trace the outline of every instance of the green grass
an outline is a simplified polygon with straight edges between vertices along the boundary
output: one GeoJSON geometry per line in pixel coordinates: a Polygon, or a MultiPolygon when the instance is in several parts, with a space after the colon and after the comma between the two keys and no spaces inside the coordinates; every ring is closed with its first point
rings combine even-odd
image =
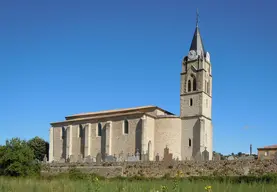
{"type": "Polygon", "coordinates": [[[41,179],[15,178],[0,177],[0,192],[58,192],[86,192],[90,191],[109,192],[109,191],[114,192],[122,192],[126,191],[135,192],[144,192],[157,191],[161,192],[161,186],[165,186],[169,189],[166,191],[173,191],[196,192],[205,192],[205,186],[209,185],[212,186],[212,192],[277,192],[277,184],[260,184],[256,183],[250,184],[236,184],[215,182],[201,181],[190,182],[185,180],[176,182],[172,180],[139,181],[115,180],[110,180],[96,181],[85,179],[81,180],[59,179],[51,179],[53,180],[41,179]]]}

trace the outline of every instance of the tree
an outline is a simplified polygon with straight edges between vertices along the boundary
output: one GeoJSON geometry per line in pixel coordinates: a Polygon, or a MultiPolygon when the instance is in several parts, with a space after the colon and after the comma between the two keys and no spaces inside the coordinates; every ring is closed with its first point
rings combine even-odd
{"type": "Polygon", "coordinates": [[[28,141],[28,146],[32,149],[34,150],[35,159],[40,160],[38,161],[43,161],[45,154],[48,158],[48,155],[49,143],[42,139],[43,138],[38,137],[34,137],[34,138],[28,141]]]}
{"type": "Polygon", "coordinates": [[[39,171],[39,164],[35,161],[34,160],[34,153],[32,149],[27,145],[27,142],[18,138],[14,138],[6,141],[6,145],[0,147],[0,173],[1,175],[14,176],[25,176],[40,172],[39,171]]]}

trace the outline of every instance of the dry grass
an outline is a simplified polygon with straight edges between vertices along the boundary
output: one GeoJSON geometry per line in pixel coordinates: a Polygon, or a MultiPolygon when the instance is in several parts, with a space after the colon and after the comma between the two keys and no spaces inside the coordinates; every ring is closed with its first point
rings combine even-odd
{"type": "Polygon", "coordinates": [[[58,192],[85,192],[89,191],[92,192],[96,191],[103,192],[121,192],[125,191],[136,192],[147,192],[154,191],[152,192],[160,191],[158,192],[167,191],[201,192],[205,192],[205,186],[212,186],[212,192],[277,192],[277,185],[269,184],[236,184],[213,182],[199,182],[201,181],[193,182],[184,181],[178,182],[170,181],[166,180],[154,181],[102,181],[80,180],[74,181],[67,179],[45,180],[30,179],[16,178],[8,178],[0,177],[0,191],[3,192],[58,192]]]}

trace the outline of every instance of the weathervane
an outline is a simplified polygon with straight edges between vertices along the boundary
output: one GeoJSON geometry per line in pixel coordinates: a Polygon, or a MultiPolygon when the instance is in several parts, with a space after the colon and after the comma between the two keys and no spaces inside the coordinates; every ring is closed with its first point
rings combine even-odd
{"type": "Polygon", "coordinates": [[[197,7],[196,16],[196,27],[198,27],[199,19],[199,14],[198,9],[197,7]]]}

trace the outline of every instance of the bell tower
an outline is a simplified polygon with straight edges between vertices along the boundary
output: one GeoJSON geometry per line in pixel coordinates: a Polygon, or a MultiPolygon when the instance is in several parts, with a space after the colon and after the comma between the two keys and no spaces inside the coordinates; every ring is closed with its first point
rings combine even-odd
{"type": "Polygon", "coordinates": [[[209,152],[209,159],[212,160],[213,147],[212,142],[213,138],[212,117],[212,76],[211,69],[210,54],[205,50],[198,24],[198,14],[197,12],[196,26],[190,48],[188,54],[184,58],[182,62],[181,80],[180,97],[180,117],[182,121],[182,159],[195,159],[200,153],[203,157],[203,151],[206,150],[209,152]]]}

